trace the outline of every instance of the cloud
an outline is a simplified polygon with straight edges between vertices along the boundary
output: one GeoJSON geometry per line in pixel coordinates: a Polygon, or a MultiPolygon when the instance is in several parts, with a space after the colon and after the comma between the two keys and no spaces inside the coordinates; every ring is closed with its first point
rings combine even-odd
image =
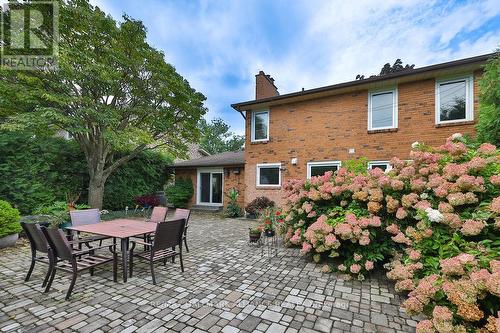
{"type": "Polygon", "coordinates": [[[104,11],[109,12],[116,18],[124,12],[143,21],[148,29],[148,38],[151,44],[165,52],[167,61],[171,62],[193,87],[206,95],[210,111],[206,118],[222,117],[237,133],[244,133],[244,124],[240,115],[229,107],[230,103],[254,99],[254,75],[261,69],[274,77],[281,93],[297,91],[303,87],[307,89],[354,79],[357,74],[369,75],[378,73],[383,64],[400,58],[406,63],[416,64],[416,67],[491,52],[499,45],[500,19],[500,1],[445,2],[416,0],[358,1],[301,0],[209,1],[202,0],[186,2],[172,1],[122,1],[94,0],[104,11]]]}

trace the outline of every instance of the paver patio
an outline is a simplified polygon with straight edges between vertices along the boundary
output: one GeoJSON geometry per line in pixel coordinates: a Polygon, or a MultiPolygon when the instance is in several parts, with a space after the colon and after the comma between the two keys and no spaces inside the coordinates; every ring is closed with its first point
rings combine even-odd
{"type": "Polygon", "coordinates": [[[245,220],[223,219],[215,215],[197,213],[191,217],[188,238],[190,251],[184,258],[185,272],[181,273],[178,262],[163,267],[160,263],[156,270],[158,286],[152,285],[147,263],[135,262],[134,275],[126,284],[112,282],[111,267],[97,269],[93,278],[86,274],[80,276],[70,301],[63,301],[70,276],[58,271],[50,294],[42,294],[41,284],[47,267],[38,263],[29,283],[23,281],[29,265],[29,248],[27,244],[0,251],[0,332],[49,332],[53,331],[106,332],[165,332],[169,331],[190,332],[314,332],[414,332],[416,323],[398,307],[403,298],[394,292],[391,282],[380,275],[364,281],[344,281],[337,274],[321,274],[320,266],[299,257],[297,249],[280,249],[278,258],[262,258],[260,250],[247,244],[249,222],[245,220]]]}

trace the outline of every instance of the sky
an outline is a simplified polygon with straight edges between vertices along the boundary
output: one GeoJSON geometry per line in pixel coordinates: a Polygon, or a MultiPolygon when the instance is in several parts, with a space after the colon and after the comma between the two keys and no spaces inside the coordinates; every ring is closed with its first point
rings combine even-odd
{"type": "Polygon", "coordinates": [[[414,64],[418,67],[492,52],[500,46],[500,1],[442,1],[394,0],[374,1],[366,0],[340,1],[324,0],[90,0],[118,21],[125,14],[142,21],[148,29],[148,43],[165,53],[166,59],[197,90],[206,95],[207,119],[221,118],[238,134],[244,134],[244,121],[240,114],[231,108],[230,104],[255,99],[255,74],[262,70],[273,77],[281,94],[354,80],[357,74],[373,75],[378,73],[383,65],[401,58],[404,63],[414,64]]]}

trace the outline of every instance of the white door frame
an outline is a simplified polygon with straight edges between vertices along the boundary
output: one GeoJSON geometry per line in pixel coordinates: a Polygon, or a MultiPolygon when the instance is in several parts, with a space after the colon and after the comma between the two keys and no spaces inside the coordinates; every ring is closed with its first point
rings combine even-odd
{"type": "Polygon", "coordinates": [[[217,206],[223,206],[224,198],[224,172],[223,168],[197,168],[197,189],[196,201],[198,205],[217,206]],[[213,181],[212,174],[219,173],[222,175],[221,180],[222,182],[221,187],[222,194],[221,203],[212,203],[212,179],[213,181]],[[210,202],[201,202],[201,173],[210,173],[210,202]]]}

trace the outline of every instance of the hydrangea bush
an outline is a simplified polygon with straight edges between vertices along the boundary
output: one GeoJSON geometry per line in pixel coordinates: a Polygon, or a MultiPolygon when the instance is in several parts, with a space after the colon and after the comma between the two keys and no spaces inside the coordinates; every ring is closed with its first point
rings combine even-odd
{"type": "Polygon", "coordinates": [[[395,158],[391,160],[392,170],[385,173],[380,169],[374,169],[365,174],[356,174],[342,168],[308,180],[290,180],[285,185],[285,200],[284,209],[286,216],[283,230],[287,244],[300,246],[302,255],[311,255],[316,262],[324,262],[323,272],[336,270],[362,280],[367,273],[378,266],[385,266],[389,280],[394,280],[396,291],[409,293],[402,307],[410,314],[425,314],[430,319],[419,322],[416,332],[465,332],[469,331],[500,332],[500,322],[498,314],[500,301],[500,241],[498,237],[500,226],[500,155],[495,146],[486,143],[478,147],[459,134],[453,134],[442,146],[433,148],[417,142],[413,144],[409,162],[395,158]],[[336,258],[341,263],[333,267],[331,258],[336,258]]]}

